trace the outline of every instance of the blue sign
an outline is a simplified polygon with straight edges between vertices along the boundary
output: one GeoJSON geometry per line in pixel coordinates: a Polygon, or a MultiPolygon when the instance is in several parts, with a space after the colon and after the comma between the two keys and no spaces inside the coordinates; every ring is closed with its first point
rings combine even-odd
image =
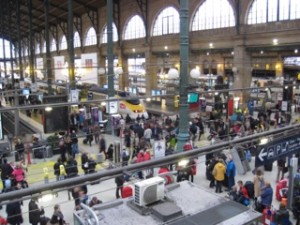
{"type": "Polygon", "coordinates": [[[88,100],[93,100],[93,93],[92,92],[88,92],[87,99],[88,100]]]}
{"type": "Polygon", "coordinates": [[[290,156],[300,150],[300,136],[298,135],[294,135],[289,137],[281,139],[259,146],[256,157],[255,162],[255,166],[257,167],[274,161],[282,157],[290,156]]]}

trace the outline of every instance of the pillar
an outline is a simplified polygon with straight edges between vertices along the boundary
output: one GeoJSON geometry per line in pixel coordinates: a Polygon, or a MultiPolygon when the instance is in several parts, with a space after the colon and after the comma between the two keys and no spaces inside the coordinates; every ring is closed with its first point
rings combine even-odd
{"type": "Polygon", "coordinates": [[[145,83],[146,91],[146,95],[149,96],[151,95],[151,90],[156,89],[157,89],[157,73],[159,68],[155,65],[157,65],[157,58],[156,56],[152,54],[151,49],[149,49],[149,50],[145,52],[146,67],[145,70],[146,70],[145,79],[146,85],[145,83]]]}
{"type": "MultiPolygon", "coordinates": [[[[245,46],[241,43],[237,43],[235,47],[234,48],[234,52],[233,67],[236,67],[236,72],[234,72],[234,77],[233,88],[246,88],[250,87],[252,78],[251,61],[251,57],[249,53],[246,50],[245,46]]],[[[245,104],[248,100],[250,93],[249,91],[241,93],[242,92],[236,92],[235,91],[234,96],[238,96],[241,98],[240,103],[245,104]]]]}

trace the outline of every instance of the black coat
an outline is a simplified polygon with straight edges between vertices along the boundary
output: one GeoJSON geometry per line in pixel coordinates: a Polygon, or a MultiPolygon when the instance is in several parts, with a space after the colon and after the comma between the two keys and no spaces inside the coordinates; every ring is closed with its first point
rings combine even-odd
{"type": "Polygon", "coordinates": [[[6,205],[7,220],[9,224],[13,225],[19,223],[23,223],[23,219],[22,215],[21,206],[20,202],[11,202],[6,205]]]}
{"type": "Polygon", "coordinates": [[[29,222],[32,223],[36,223],[40,222],[41,218],[41,214],[42,215],[44,214],[44,210],[40,210],[38,206],[35,201],[31,200],[29,203],[29,222]]]}
{"type": "Polygon", "coordinates": [[[10,164],[5,163],[1,165],[1,179],[4,180],[8,179],[11,175],[13,171],[13,169],[10,164]]]}

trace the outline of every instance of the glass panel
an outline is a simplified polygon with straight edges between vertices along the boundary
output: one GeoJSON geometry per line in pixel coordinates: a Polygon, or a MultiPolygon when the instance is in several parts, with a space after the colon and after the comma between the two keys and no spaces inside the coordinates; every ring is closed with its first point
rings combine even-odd
{"type": "Polygon", "coordinates": [[[197,30],[214,29],[216,28],[231,27],[235,25],[235,19],[232,7],[231,6],[228,2],[227,0],[207,0],[201,5],[200,5],[193,19],[192,25],[192,29],[193,31],[197,30]]]}
{"type": "Polygon", "coordinates": [[[126,27],[126,28],[124,36],[124,40],[135,39],[145,37],[146,35],[144,23],[140,16],[136,15],[131,18],[126,27]]]}
{"type": "Polygon", "coordinates": [[[166,35],[166,34],[179,33],[179,14],[177,10],[173,7],[169,7],[165,9],[158,15],[158,16],[154,24],[153,32],[153,36],[166,35]]]}
{"type": "Polygon", "coordinates": [[[74,43],[74,48],[80,47],[81,46],[80,37],[78,32],[75,32],[74,35],[74,39],[73,43],[74,41],[73,45],[74,43]]]}
{"type": "MultiPolygon", "coordinates": [[[[113,22],[113,42],[119,41],[118,40],[118,34],[117,29],[115,24],[113,22]]],[[[101,43],[107,43],[107,24],[103,30],[102,37],[102,39],[101,43]]]]}
{"type": "Polygon", "coordinates": [[[96,45],[97,43],[97,37],[95,29],[92,26],[87,32],[85,42],[85,46],[87,46],[96,45]]]}

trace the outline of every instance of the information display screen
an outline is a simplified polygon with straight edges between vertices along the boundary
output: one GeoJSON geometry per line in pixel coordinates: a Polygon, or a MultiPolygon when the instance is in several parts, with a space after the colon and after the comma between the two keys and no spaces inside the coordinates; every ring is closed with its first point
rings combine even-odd
{"type": "Polygon", "coordinates": [[[188,103],[197,103],[199,100],[199,94],[197,93],[188,93],[188,103]]]}

